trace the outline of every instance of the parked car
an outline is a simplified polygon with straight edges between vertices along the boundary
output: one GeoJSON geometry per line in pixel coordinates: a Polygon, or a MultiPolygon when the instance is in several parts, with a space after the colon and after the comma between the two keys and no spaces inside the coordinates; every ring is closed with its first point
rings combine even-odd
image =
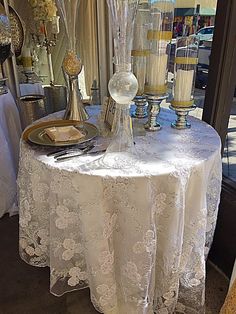
{"type": "Polygon", "coordinates": [[[204,41],[212,40],[214,31],[214,26],[207,26],[209,27],[205,27],[200,29],[196,32],[197,33],[190,36],[196,36],[199,40],[201,44],[204,41]]]}

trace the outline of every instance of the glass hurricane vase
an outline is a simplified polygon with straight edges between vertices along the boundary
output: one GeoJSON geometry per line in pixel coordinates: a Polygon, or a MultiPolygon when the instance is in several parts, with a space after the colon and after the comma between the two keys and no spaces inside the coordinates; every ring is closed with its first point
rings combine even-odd
{"type": "Polygon", "coordinates": [[[103,162],[109,167],[114,168],[124,168],[131,167],[135,161],[135,150],[133,138],[132,122],[130,116],[130,103],[137,93],[138,87],[137,79],[131,71],[131,54],[133,35],[134,20],[137,8],[138,0],[107,0],[108,5],[112,19],[112,23],[114,44],[114,56],[116,72],[110,80],[108,86],[110,96],[116,101],[116,111],[113,124],[113,138],[103,158],[103,162]]]}
{"type": "Polygon", "coordinates": [[[63,62],[63,69],[65,73],[68,77],[69,83],[69,99],[64,117],[64,119],[68,119],[72,120],[83,121],[87,120],[90,117],[86,111],[82,102],[78,81],[78,76],[82,69],[82,63],[76,52],[76,42],[75,27],[76,23],[77,11],[79,6],[80,0],[57,0],[57,4],[58,6],[64,21],[66,33],[68,38],[68,49],[66,52],[63,62]]]}

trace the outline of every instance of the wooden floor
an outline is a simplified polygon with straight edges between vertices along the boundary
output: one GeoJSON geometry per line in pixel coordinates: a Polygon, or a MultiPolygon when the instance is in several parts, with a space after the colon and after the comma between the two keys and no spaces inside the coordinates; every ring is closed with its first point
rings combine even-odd
{"type": "MultiPolygon", "coordinates": [[[[9,218],[7,215],[0,219],[0,314],[88,314],[97,313],[91,304],[88,289],[74,292],[67,294],[59,298],[54,296],[49,293],[49,270],[46,268],[37,268],[28,265],[21,260],[18,254],[18,217],[16,216],[9,218]]],[[[218,314],[227,292],[228,285],[228,281],[210,265],[208,263],[206,294],[206,314],[218,314]]]]}

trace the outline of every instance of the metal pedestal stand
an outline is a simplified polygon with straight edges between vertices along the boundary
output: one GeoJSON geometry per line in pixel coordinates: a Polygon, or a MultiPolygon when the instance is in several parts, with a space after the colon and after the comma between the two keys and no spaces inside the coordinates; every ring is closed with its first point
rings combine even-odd
{"type": "Polygon", "coordinates": [[[187,121],[187,117],[190,111],[191,111],[195,110],[196,106],[194,105],[193,105],[190,107],[183,108],[174,107],[171,105],[168,107],[175,112],[177,116],[177,117],[176,121],[171,124],[172,127],[176,129],[187,129],[191,128],[191,124],[187,121]]]}

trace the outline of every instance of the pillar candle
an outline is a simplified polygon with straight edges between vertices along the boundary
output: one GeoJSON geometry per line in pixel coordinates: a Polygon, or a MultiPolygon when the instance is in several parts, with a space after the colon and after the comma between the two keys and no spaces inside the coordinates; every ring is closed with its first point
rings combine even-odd
{"type": "Polygon", "coordinates": [[[134,62],[133,70],[134,74],[136,77],[138,81],[138,90],[137,95],[142,95],[144,92],[144,88],[146,72],[146,64],[145,59],[143,60],[137,60],[140,58],[147,58],[145,57],[135,57],[137,58],[136,62],[134,62]]]}
{"type": "Polygon", "coordinates": [[[52,34],[59,34],[60,31],[59,24],[60,17],[58,16],[54,16],[52,19],[52,34]]]}
{"type": "Polygon", "coordinates": [[[32,72],[33,68],[32,70],[32,59],[31,55],[30,48],[27,48],[25,47],[22,52],[22,61],[23,67],[25,72],[32,72]]]}
{"type": "Polygon", "coordinates": [[[149,63],[148,78],[148,85],[151,86],[161,86],[165,85],[166,81],[166,75],[167,67],[168,55],[166,54],[157,55],[152,53],[149,56],[149,63]]]}
{"type": "Polygon", "coordinates": [[[188,70],[190,71],[179,69],[178,69],[176,74],[174,92],[174,100],[177,101],[183,102],[192,100],[191,99],[192,89],[194,73],[194,70],[188,70]]]}

